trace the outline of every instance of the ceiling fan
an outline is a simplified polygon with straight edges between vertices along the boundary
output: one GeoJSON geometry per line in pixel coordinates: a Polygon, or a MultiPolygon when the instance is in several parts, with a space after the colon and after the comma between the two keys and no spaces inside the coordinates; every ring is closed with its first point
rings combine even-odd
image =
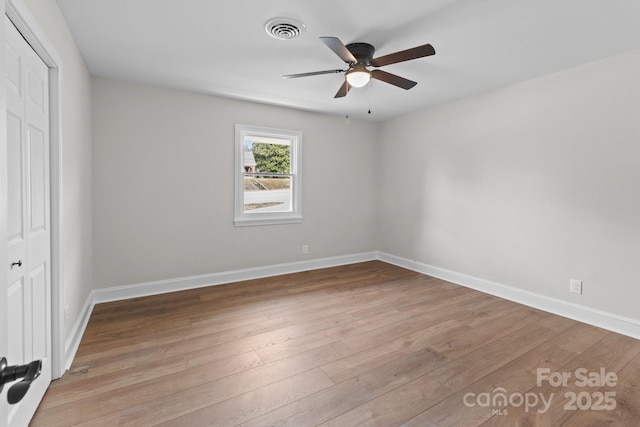
{"type": "Polygon", "coordinates": [[[351,87],[363,87],[369,82],[371,78],[382,81],[407,90],[415,86],[418,83],[379,69],[370,70],[366,67],[377,68],[388,65],[433,55],[435,54],[435,49],[429,44],[418,46],[413,48],[374,58],[375,47],[367,43],[353,43],[345,45],[337,37],[320,37],[321,41],[345,62],[348,66],[347,70],[338,69],[287,75],[282,78],[294,78],[336,73],[345,73],[346,79],[334,97],[338,98],[346,96],[351,87]]]}

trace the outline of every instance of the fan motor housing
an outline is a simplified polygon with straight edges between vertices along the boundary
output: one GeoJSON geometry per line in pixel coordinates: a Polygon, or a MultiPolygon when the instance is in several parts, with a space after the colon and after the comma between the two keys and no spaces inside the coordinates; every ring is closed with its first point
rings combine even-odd
{"type": "Polygon", "coordinates": [[[375,52],[375,48],[371,45],[366,43],[355,42],[357,43],[351,43],[346,45],[346,47],[353,55],[357,59],[359,63],[363,65],[368,66],[373,58],[375,52]]]}

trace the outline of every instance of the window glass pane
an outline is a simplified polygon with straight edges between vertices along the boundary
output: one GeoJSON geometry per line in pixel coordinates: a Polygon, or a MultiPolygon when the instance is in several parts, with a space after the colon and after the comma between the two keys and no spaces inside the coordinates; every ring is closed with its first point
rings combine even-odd
{"type": "Polygon", "coordinates": [[[290,141],[275,139],[277,138],[255,137],[249,137],[244,141],[245,165],[245,172],[258,172],[287,174],[291,173],[291,146],[290,141]]]}
{"type": "Polygon", "coordinates": [[[244,212],[249,213],[272,212],[289,212],[292,210],[291,205],[291,177],[279,177],[264,175],[256,176],[244,176],[244,212]]]}

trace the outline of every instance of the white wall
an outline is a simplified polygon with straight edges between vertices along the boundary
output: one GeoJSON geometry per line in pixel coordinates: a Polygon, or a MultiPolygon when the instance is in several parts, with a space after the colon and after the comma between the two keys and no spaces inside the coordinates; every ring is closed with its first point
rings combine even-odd
{"type": "Polygon", "coordinates": [[[378,250],[406,258],[639,320],[640,279],[640,52],[634,52],[386,122],[381,126],[379,195],[378,250]],[[583,296],[568,294],[570,278],[583,280],[583,296]]]}
{"type": "Polygon", "coordinates": [[[69,335],[76,319],[80,316],[82,307],[92,289],[92,212],[91,131],[92,127],[91,104],[91,78],[73,38],[55,0],[24,0],[27,7],[38,23],[61,58],[63,67],[61,91],[61,122],[62,180],[62,233],[61,237],[63,268],[63,280],[65,305],[69,307],[69,321],[66,327],[65,336],[69,335]]]}
{"type": "Polygon", "coordinates": [[[349,125],[341,118],[209,96],[93,78],[94,155],[94,285],[96,289],[234,270],[311,259],[367,252],[375,249],[375,194],[374,177],[375,141],[378,125],[354,120],[349,125]],[[298,130],[303,131],[303,224],[244,227],[235,227],[233,223],[234,123],[298,130]],[[309,244],[309,255],[302,255],[302,244],[309,244]]]}

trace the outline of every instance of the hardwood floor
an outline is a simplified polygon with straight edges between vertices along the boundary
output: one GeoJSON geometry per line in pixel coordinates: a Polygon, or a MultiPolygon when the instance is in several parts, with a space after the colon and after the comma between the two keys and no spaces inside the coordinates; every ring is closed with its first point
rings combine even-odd
{"type": "Polygon", "coordinates": [[[637,426],[640,415],[640,341],[488,295],[377,261],[156,296],[96,305],[72,367],[62,379],[53,382],[33,419],[32,426],[206,426],[268,426],[272,425],[309,426],[401,425],[412,426],[603,426],[637,426]],[[569,376],[565,385],[554,381],[569,376]]]}

